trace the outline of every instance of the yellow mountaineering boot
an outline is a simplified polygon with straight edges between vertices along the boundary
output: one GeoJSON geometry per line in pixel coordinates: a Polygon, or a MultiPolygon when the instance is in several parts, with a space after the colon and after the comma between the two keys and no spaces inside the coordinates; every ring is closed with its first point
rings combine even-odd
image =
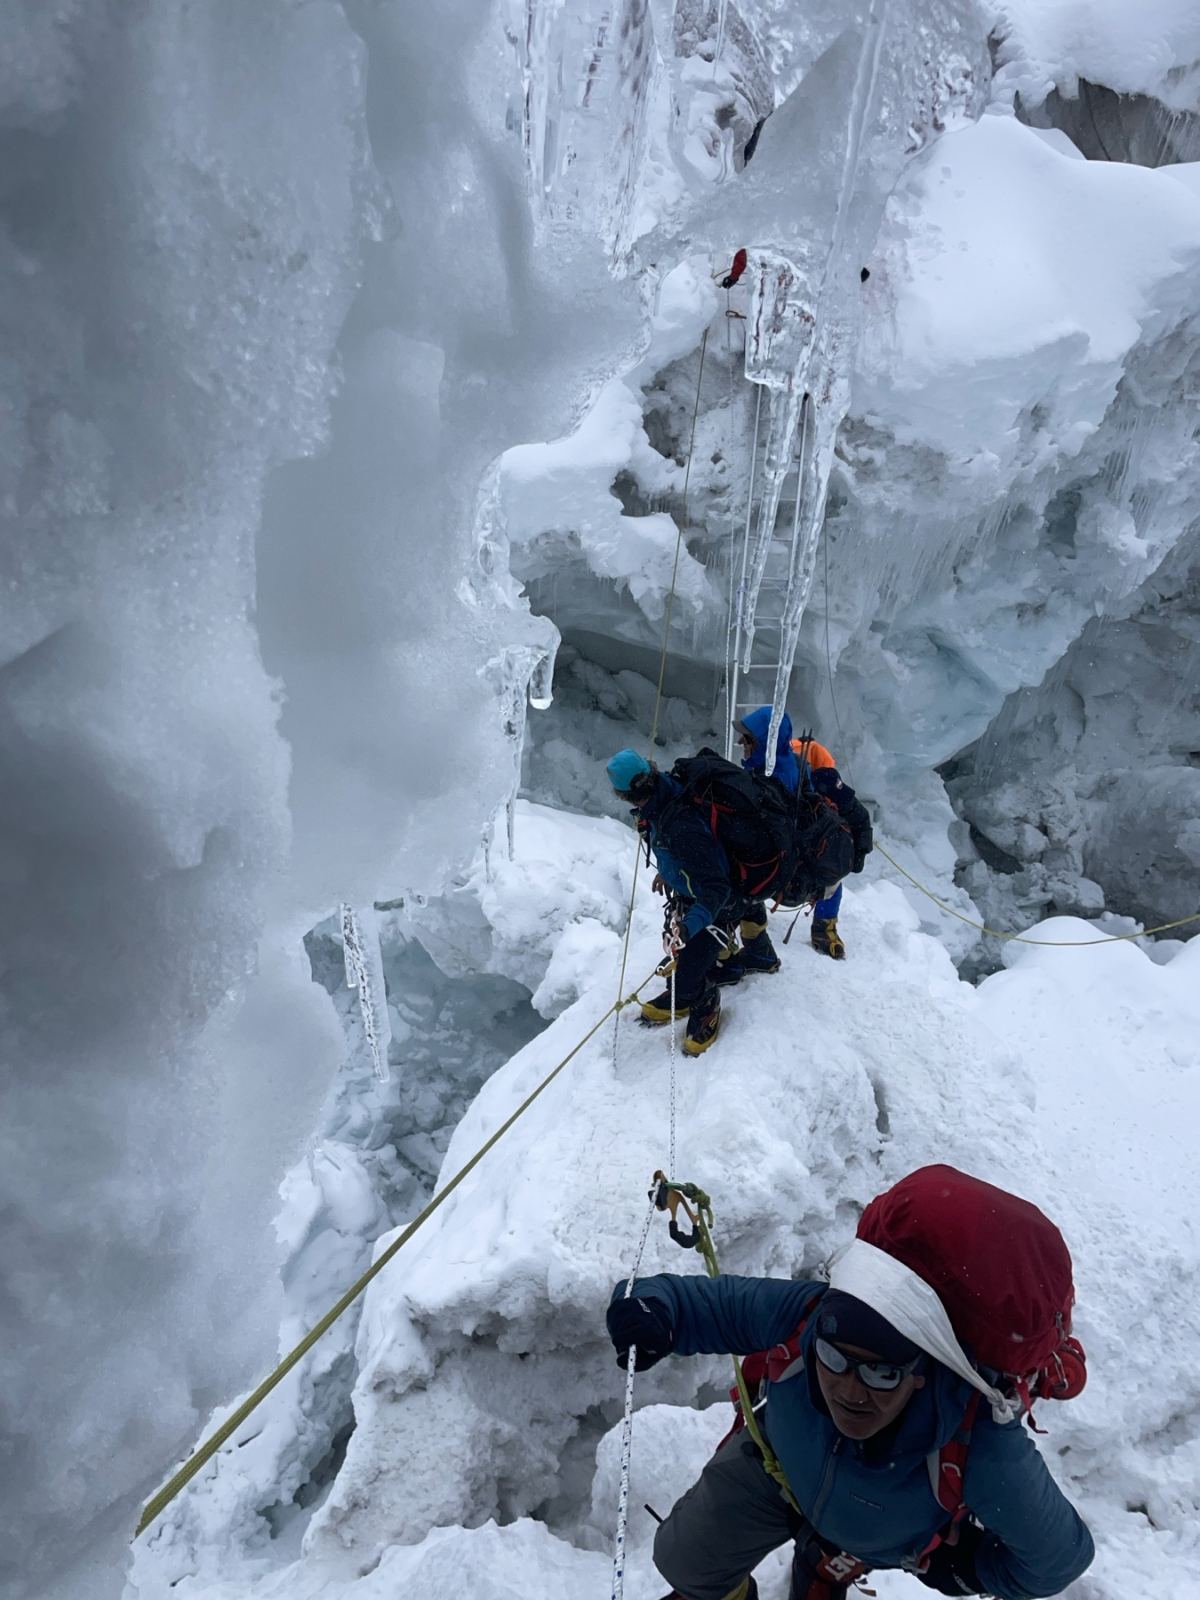
{"type": "Polygon", "coordinates": [[[846,953],[845,946],[838,932],[836,917],[827,919],[814,918],[811,929],[811,943],[815,950],[836,960],[844,960],[846,953]]]}
{"type": "Polygon", "coordinates": [[[644,1025],[657,1026],[688,1015],[690,1007],[677,1001],[674,1010],[671,1009],[671,991],[668,986],[664,991],[640,1003],[641,1020],[644,1025]]]}
{"type": "Polygon", "coordinates": [[[696,1056],[707,1050],[716,1039],[720,1027],[721,1005],[719,990],[711,984],[690,1009],[683,1045],[684,1054],[696,1056]]]}

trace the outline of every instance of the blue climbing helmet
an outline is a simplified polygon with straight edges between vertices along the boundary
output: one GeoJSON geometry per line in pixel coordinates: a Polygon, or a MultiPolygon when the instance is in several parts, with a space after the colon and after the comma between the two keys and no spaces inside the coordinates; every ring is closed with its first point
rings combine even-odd
{"type": "Polygon", "coordinates": [[[606,770],[614,790],[623,797],[633,798],[637,790],[645,787],[645,781],[653,776],[654,768],[649,761],[633,749],[625,748],[616,753],[607,763],[606,770]]]}

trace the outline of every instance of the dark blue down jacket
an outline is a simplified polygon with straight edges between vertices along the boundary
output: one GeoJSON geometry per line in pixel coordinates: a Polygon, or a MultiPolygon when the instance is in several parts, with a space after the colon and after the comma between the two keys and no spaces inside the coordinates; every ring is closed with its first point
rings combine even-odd
{"type": "MultiPolygon", "coordinates": [[[[857,1442],[840,1434],[826,1410],[813,1371],[811,1316],[802,1343],[809,1360],[795,1375],[769,1386],[764,1428],[801,1509],[824,1540],[877,1568],[910,1566],[948,1520],[931,1487],[928,1458],[950,1440],[959,1427],[973,1390],[945,1367],[935,1362],[895,1425],[879,1438],[857,1442]]],[[[981,1403],[971,1437],[964,1480],[965,1504],[986,1531],[976,1562],[982,1590],[1003,1600],[1024,1600],[1057,1595],[1089,1566],[1095,1551],[1088,1529],[1053,1480],[1026,1427],[1018,1421],[997,1425],[986,1402],[981,1403]]],[[[732,1276],[715,1278],[664,1274],[636,1280],[634,1292],[642,1299],[654,1298],[670,1309],[674,1354],[725,1353],[748,1354],[788,1340],[825,1284],[732,1276]]]]}
{"type": "Polygon", "coordinates": [[[670,805],[683,791],[683,785],[665,774],[658,774],[654,796],[639,808],[660,875],[676,896],[692,902],[683,921],[689,938],[717,920],[733,898],[729,860],[698,809],[688,806],[670,805]]]}

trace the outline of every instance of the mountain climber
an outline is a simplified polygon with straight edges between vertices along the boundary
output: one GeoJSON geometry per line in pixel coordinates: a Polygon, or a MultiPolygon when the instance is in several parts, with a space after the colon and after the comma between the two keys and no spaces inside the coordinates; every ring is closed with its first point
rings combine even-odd
{"type": "MultiPolygon", "coordinates": [[[[683,786],[634,750],[624,749],[611,758],[606,769],[614,790],[634,808],[639,828],[655,858],[658,874],[671,897],[668,910],[681,945],[675,970],[675,1005],[672,1011],[670,987],[641,1004],[642,1020],[655,1026],[686,1015],[684,1051],[697,1056],[713,1044],[720,1027],[720,999],[715,971],[723,956],[728,956],[734,945],[732,929],[743,905],[734,894],[729,860],[704,818],[695,808],[671,804],[681,795],[683,786]]],[[[779,961],[764,928],[749,956],[762,972],[778,970],[779,961]]],[[[722,981],[733,981],[722,972],[722,981]]]]}
{"type": "Polygon", "coordinates": [[[754,1414],[795,1501],[788,1503],[749,1431],[732,1432],[656,1532],[654,1562],[674,1588],[671,1600],[758,1600],[752,1570],[771,1550],[795,1541],[790,1600],[849,1600],[852,1584],[872,1568],[905,1568],[929,1588],[950,1595],[986,1593],[1007,1600],[1056,1595],[1086,1569],[1095,1553],[1089,1530],[1054,1482],[1029,1434],[1017,1418],[1000,1421],[975,1391],[1000,1399],[985,1373],[973,1367],[942,1312],[949,1344],[938,1347],[952,1370],[902,1333],[883,1311],[903,1322],[914,1306],[907,1285],[884,1273],[875,1288],[863,1289],[861,1261],[848,1277],[873,1303],[840,1289],[836,1263],[831,1284],[726,1276],[711,1278],[663,1274],[635,1280],[630,1297],[618,1283],[607,1313],[609,1333],[623,1367],[634,1344],[637,1370],[648,1368],[667,1355],[779,1350],[785,1365],[770,1375],[767,1403],[754,1414]],[[952,1515],[943,1498],[945,1463],[950,1463],[957,1515],[952,1515]]]}
{"type": "MultiPolygon", "coordinates": [[[[813,739],[793,739],[790,717],[784,712],[777,735],[775,764],[772,774],[792,796],[800,789],[830,800],[851,830],[854,844],[853,872],[861,871],[873,844],[870,816],[854,792],[841,779],[830,751],[813,739]]],[[[838,960],[845,958],[845,946],[836,925],[843,893],[840,882],[814,905],[810,941],[817,951],[838,960]]],[[[765,772],[765,754],[772,707],[763,705],[733,723],[742,745],[744,769],[765,772]]]]}

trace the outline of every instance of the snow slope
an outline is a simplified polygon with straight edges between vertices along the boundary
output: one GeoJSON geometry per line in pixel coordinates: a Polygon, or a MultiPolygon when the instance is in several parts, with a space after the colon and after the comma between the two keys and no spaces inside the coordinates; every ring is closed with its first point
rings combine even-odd
{"type": "MultiPolygon", "coordinates": [[[[1200,1112],[1200,1084],[1187,1045],[1200,1022],[1200,943],[1160,967],[1130,943],[1071,951],[1017,947],[1010,969],[972,989],[890,884],[852,890],[843,919],[852,956],[843,966],[818,958],[798,932],[779,977],[748,980],[728,994],[721,1039],[698,1063],[676,1058],[679,1171],[712,1193],[718,1244],[727,1270],[787,1274],[811,1271],[852,1230],[858,1209],[877,1190],[924,1161],[947,1160],[1025,1193],[1059,1220],[1076,1255],[1080,1332],[1092,1356],[1092,1383],[1080,1401],[1044,1416],[1052,1465],[1095,1527],[1101,1555],[1075,1592],[1092,1600],[1120,1600],[1136,1568],[1152,1594],[1185,1594],[1195,1550],[1196,1297],[1200,1252],[1192,1221],[1200,1195],[1187,1135],[1200,1112]]],[[[298,1562],[263,1573],[222,1541],[221,1469],[206,1469],[209,1546],[183,1510],[172,1508],[138,1553],[130,1596],[262,1596],[376,1596],[383,1581],[419,1585],[453,1569],[489,1600],[510,1594],[523,1563],[525,1595],[599,1588],[612,1516],[613,1438],[621,1387],[602,1328],[607,1291],[628,1266],[651,1172],[668,1158],[669,1035],[623,1016],[616,1062],[606,1028],[369,1290],[357,1342],[356,1424],[341,1471],[309,1523],[298,1562]]],[[[722,1432],[724,1413],[697,1415],[725,1386],[723,1361],[667,1362],[638,1383],[637,1482],[662,1511],[722,1432]],[[659,1476],[656,1442],[678,1457],[666,1478],[659,1476]]],[[[598,940],[593,987],[486,1084],[452,1138],[442,1173],[455,1170],[613,1000],[612,953],[598,940]]],[[[629,1594],[643,1600],[658,1592],[645,1560],[649,1528],[636,1516],[629,1594]]],[[[656,1227],[645,1269],[696,1270],[656,1227]]],[[[1094,937],[1088,925],[1060,918],[1033,931],[1045,939],[1094,937]]],[[[658,953],[644,934],[635,943],[629,971],[640,980],[658,953]]]]}

